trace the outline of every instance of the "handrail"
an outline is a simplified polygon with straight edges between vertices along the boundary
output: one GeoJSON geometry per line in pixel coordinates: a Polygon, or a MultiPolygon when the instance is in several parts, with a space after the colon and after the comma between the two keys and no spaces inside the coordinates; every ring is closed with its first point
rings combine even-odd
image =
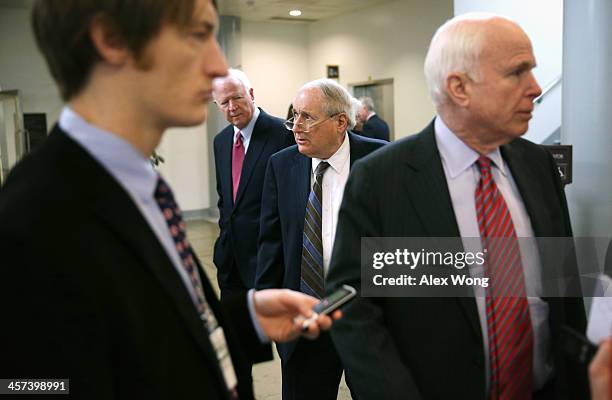
{"type": "Polygon", "coordinates": [[[533,101],[534,104],[540,104],[543,100],[546,95],[555,87],[562,82],[562,75],[559,75],[552,81],[547,85],[546,85],[542,91],[541,95],[535,98],[533,101]]]}

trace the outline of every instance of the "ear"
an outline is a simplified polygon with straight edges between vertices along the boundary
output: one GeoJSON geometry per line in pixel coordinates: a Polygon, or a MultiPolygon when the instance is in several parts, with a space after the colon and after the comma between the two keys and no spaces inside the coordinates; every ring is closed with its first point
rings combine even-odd
{"type": "Polygon", "coordinates": [[[97,15],[92,20],[89,27],[89,34],[92,42],[102,60],[109,64],[116,66],[122,65],[129,58],[130,52],[125,45],[123,40],[113,25],[112,21],[104,15],[97,15]]]}
{"type": "Polygon", "coordinates": [[[251,100],[255,101],[254,100],[254,92],[253,88],[250,88],[249,90],[249,94],[251,98],[251,100]]]}
{"type": "Polygon", "coordinates": [[[446,90],[447,95],[450,101],[460,106],[464,107],[468,105],[470,101],[469,94],[469,90],[468,86],[472,83],[468,76],[464,73],[459,73],[451,72],[447,77],[445,82],[446,90]]]}
{"type": "Polygon", "coordinates": [[[337,129],[338,133],[344,133],[348,128],[348,118],[346,114],[343,113],[338,116],[337,121],[337,129]]]}

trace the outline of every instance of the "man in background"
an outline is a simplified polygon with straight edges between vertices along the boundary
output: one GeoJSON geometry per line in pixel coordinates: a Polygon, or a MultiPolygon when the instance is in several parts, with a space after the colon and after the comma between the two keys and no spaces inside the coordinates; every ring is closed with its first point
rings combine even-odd
{"type": "Polygon", "coordinates": [[[438,114],[422,132],[385,147],[356,165],[346,186],[328,281],[329,292],[343,284],[361,287],[361,237],[388,237],[479,238],[483,248],[488,249],[485,271],[491,283],[486,290],[475,286],[474,297],[404,298],[359,297],[344,309],[344,319],[331,333],[358,399],[578,399],[588,398],[586,371],[563,355],[561,328],[565,325],[584,333],[585,316],[582,298],[550,298],[538,288],[543,276],[561,276],[565,272],[531,241],[518,242],[517,238],[570,237],[572,233],[565,195],[551,154],[521,137],[527,130],[535,98],[542,92],[531,72],[536,63],[529,38],[518,25],[505,18],[486,14],[469,14],[448,20],[434,35],[425,62],[425,76],[438,114]],[[506,246],[490,247],[489,240],[502,237],[506,246]]]}
{"type": "MultiPolygon", "coordinates": [[[[295,339],[302,328],[293,318],[308,311],[318,300],[291,291],[267,291],[246,293],[219,303],[188,241],[181,211],[167,182],[152,168],[149,158],[169,127],[198,125],[207,118],[206,103],[212,99],[212,79],[226,75],[227,67],[215,37],[219,18],[211,0],[146,1],[42,0],[33,3],[32,20],[36,40],[67,104],[47,140],[13,169],[0,193],[0,313],[11,317],[0,331],[1,378],[69,379],[70,399],[197,399],[253,399],[249,363],[265,359],[269,352],[261,341],[295,339]]],[[[329,327],[329,318],[318,318],[322,328],[329,327]]],[[[308,336],[316,336],[319,326],[315,323],[308,336]]]]}
{"type": "Polygon", "coordinates": [[[257,240],[259,233],[259,221],[263,182],[267,161],[272,154],[295,143],[292,137],[283,126],[283,120],[272,116],[256,106],[254,100],[254,91],[246,75],[240,70],[230,69],[227,77],[217,78],[213,83],[213,96],[222,113],[230,124],[215,137],[214,146],[218,200],[220,234],[215,243],[213,261],[217,268],[217,277],[221,292],[221,298],[237,293],[243,293],[254,287],[255,273],[257,265],[257,240]]]}
{"type": "Polygon", "coordinates": [[[363,136],[388,141],[390,140],[390,133],[389,128],[386,122],[376,114],[373,100],[369,97],[365,96],[358,100],[363,104],[358,114],[358,118],[362,127],[361,131],[358,133],[363,136]]]}
{"type": "MultiPolygon", "coordinates": [[[[347,131],[354,125],[355,116],[350,94],[340,85],[333,80],[323,79],[309,82],[300,89],[293,103],[293,118],[287,121],[287,127],[292,129],[297,144],[270,157],[264,183],[256,285],[257,289],[270,288],[291,288],[321,299],[324,295],[324,277],[327,273],[336,230],[338,212],[351,165],[357,160],[384,145],[382,141],[360,137],[347,131]]],[[[277,346],[282,360],[282,391],[284,400],[307,399],[336,399],[343,368],[329,335],[324,334],[313,343],[300,340],[277,346]]]]}

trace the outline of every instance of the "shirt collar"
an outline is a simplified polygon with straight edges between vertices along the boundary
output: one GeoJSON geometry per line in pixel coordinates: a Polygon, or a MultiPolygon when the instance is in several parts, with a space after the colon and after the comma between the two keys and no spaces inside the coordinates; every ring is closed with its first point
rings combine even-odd
{"type": "Polygon", "coordinates": [[[157,183],[158,175],[148,158],[143,155],[129,143],[120,137],[110,132],[94,126],[85,121],[82,117],[66,105],[59,116],[59,125],[66,134],[80,145],[110,173],[127,191],[135,194],[146,203],[153,200],[153,196],[157,183]]]}
{"type": "MultiPolygon", "coordinates": [[[[440,116],[436,116],[434,124],[435,134],[437,145],[440,155],[448,170],[451,179],[454,179],[474,164],[480,155],[467,145],[452,132],[444,122],[440,116]]],[[[501,156],[499,147],[486,155],[500,171],[505,177],[507,174],[506,167],[501,156]]]]}
{"type": "Polygon", "coordinates": [[[312,172],[314,173],[317,167],[320,162],[325,161],[329,163],[331,168],[335,170],[339,174],[349,159],[350,151],[350,145],[348,137],[348,134],[345,133],[343,142],[339,148],[330,158],[326,160],[315,158],[313,158],[311,164],[312,172]]]}
{"type": "Polygon", "coordinates": [[[250,140],[252,134],[254,129],[255,124],[260,114],[260,110],[259,108],[255,106],[255,110],[254,111],[251,119],[247,125],[244,129],[240,129],[235,126],[234,127],[234,138],[236,137],[236,133],[240,131],[242,134],[243,139],[246,141],[250,140]]]}

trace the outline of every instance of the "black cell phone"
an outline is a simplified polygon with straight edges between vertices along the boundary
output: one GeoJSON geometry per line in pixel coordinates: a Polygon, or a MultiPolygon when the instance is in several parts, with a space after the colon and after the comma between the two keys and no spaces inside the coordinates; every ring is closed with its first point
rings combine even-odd
{"type": "Polygon", "coordinates": [[[328,315],[330,314],[355,297],[356,293],[356,289],[348,285],[343,285],[342,287],[333,292],[330,296],[326,297],[313,307],[313,315],[304,321],[302,327],[305,332],[308,329],[309,325],[317,319],[318,315],[328,315]]]}
{"type": "Polygon", "coordinates": [[[595,355],[597,351],[598,347],[582,334],[567,326],[564,326],[562,332],[562,346],[564,353],[574,360],[584,365],[588,365],[595,355]]]}

